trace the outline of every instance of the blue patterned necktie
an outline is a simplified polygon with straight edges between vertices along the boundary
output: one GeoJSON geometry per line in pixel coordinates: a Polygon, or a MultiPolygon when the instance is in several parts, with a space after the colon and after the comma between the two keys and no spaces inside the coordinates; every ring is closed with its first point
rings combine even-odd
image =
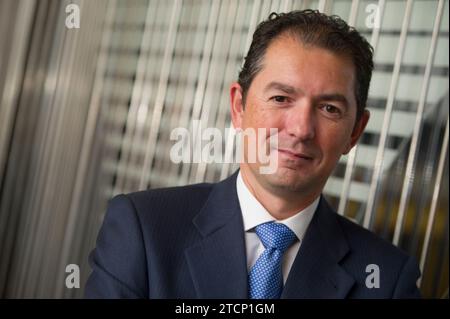
{"type": "Polygon", "coordinates": [[[297,238],[294,232],[285,225],[280,223],[269,222],[256,226],[256,232],[264,246],[265,250],[257,260],[255,264],[251,269],[249,275],[249,297],[252,299],[276,299],[280,297],[283,288],[282,265],[282,260],[283,254],[294,241],[297,238]]]}

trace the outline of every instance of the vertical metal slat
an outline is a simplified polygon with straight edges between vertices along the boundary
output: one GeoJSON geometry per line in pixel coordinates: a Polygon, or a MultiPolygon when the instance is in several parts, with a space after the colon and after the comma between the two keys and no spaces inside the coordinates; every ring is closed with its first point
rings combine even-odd
{"type": "Polygon", "coordinates": [[[412,5],[412,0],[408,0],[406,3],[405,13],[400,36],[399,45],[397,49],[393,73],[392,76],[389,93],[384,115],[383,124],[381,130],[380,139],[377,151],[372,179],[370,186],[369,195],[365,212],[363,227],[370,229],[371,226],[377,192],[383,167],[383,160],[386,142],[392,114],[398,83],[405,45],[407,36],[411,13],[412,5]]]}
{"type": "MultiPolygon", "coordinates": [[[[435,186],[433,192],[432,200],[430,210],[428,217],[427,224],[424,241],[422,248],[420,260],[420,268],[423,273],[426,260],[430,243],[431,233],[436,213],[437,204],[439,196],[443,174],[447,156],[449,133],[449,117],[447,120],[440,156],[437,173],[436,174],[435,186]]],[[[420,287],[422,282],[422,278],[420,278],[418,283],[420,287]]]]}
{"type": "Polygon", "coordinates": [[[403,184],[396,226],[394,231],[393,244],[398,246],[404,221],[407,203],[409,199],[412,186],[413,170],[414,169],[417,155],[418,145],[421,133],[423,115],[425,103],[427,99],[432,67],[433,66],[439,30],[443,11],[444,2],[443,0],[439,0],[430,46],[427,59],[423,82],[418,105],[410,148],[407,163],[403,184]]]}

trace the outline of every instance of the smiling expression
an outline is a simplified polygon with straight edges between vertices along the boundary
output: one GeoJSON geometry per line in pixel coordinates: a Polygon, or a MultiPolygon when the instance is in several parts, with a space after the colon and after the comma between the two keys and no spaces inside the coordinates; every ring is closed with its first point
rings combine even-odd
{"type": "MultiPolygon", "coordinates": [[[[232,117],[235,128],[266,128],[268,142],[270,128],[278,128],[278,149],[271,149],[271,155],[278,155],[278,167],[274,174],[259,174],[260,163],[241,163],[243,173],[250,174],[265,188],[277,192],[293,192],[313,196],[319,195],[342,154],[348,153],[358,140],[368,120],[369,115],[367,111],[363,113],[362,117],[356,122],[357,109],[355,95],[355,69],[351,59],[318,47],[306,46],[291,36],[281,35],[270,44],[263,59],[261,69],[254,78],[248,90],[244,107],[241,87],[235,82],[231,87],[232,117]]],[[[248,157],[247,151],[248,147],[244,142],[244,158],[248,157]]]]}

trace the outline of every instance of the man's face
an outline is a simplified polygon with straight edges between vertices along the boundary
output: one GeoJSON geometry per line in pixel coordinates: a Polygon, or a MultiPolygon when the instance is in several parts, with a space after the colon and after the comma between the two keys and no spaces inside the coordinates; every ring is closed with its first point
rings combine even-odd
{"type": "MultiPolygon", "coordinates": [[[[357,107],[354,93],[355,77],[354,66],[350,59],[316,47],[306,47],[297,40],[288,36],[279,36],[268,48],[264,57],[261,70],[254,78],[247,94],[244,109],[242,98],[242,91],[238,83],[234,83],[231,89],[233,127],[242,129],[253,128],[267,128],[265,139],[268,146],[270,128],[278,128],[278,149],[271,149],[271,156],[278,155],[278,167],[274,174],[261,174],[259,168],[266,164],[245,162],[240,165],[243,174],[249,174],[264,187],[276,192],[301,192],[306,195],[316,196],[320,193],[341,155],[348,153],[357,141],[367,122],[369,115],[366,111],[355,126],[357,107]]],[[[248,158],[248,144],[244,143],[244,159],[248,158]]]]}

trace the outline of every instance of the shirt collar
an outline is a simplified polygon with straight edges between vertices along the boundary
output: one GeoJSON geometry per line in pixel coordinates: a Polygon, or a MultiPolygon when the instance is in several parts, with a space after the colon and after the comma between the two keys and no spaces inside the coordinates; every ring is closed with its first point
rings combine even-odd
{"type": "Polygon", "coordinates": [[[314,200],[314,202],[301,211],[290,217],[281,221],[277,221],[263,206],[254,196],[247,187],[242,179],[241,172],[239,172],[236,181],[237,192],[243,218],[244,228],[246,232],[263,223],[274,221],[282,223],[289,227],[296,235],[299,240],[302,240],[310,223],[319,203],[320,196],[314,200]]]}

